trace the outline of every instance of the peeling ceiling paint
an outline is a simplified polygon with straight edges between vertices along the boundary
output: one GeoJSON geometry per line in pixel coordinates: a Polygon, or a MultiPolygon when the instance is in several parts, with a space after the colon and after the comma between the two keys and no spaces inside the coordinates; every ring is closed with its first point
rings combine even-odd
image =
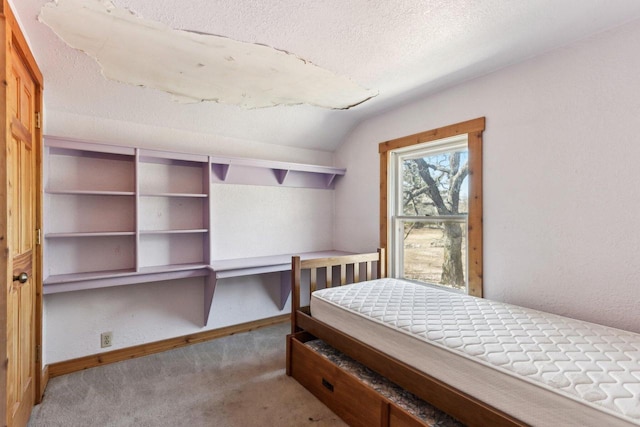
{"type": "Polygon", "coordinates": [[[128,9],[118,8],[110,0],[56,0],[43,5],[38,19],[47,25],[67,44],[86,53],[99,63],[106,78],[125,83],[162,90],[173,95],[176,101],[189,103],[207,101],[239,105],[246,108],[256,108],[284,105],[306,104],[333,109],[347,109],[362,103],[376,96],[376,92],[361,87],[346,77],[339,76],[293,54],[264,45],[241,42],[215,35],[173,29],[163,23],[141,18],[128,9]]]}

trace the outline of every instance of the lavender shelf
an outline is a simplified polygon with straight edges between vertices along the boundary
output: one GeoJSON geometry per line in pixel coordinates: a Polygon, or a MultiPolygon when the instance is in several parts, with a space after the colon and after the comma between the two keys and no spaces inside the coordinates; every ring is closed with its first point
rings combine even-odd
{"type": "Polygon", "coordinates": [[[109,232],[80,232],[58,233],[48,233],[44,236],[47,238],[71,238],[94,237],[103,237],[126,236],[131,236],[135,235],[135,231],[111,231],[109,232]]]}
{"type": "Polygon", "coordinates": [[[182,279],[193,277],[207,277],[209,274],[206,264],[182,264],[180,265],[172,265],[141,268],[137,270],[133,269],[79,273],[51,276],[44,280],[44,295],[50,294],[100,288],[128,285],[142,283],[149,283],[158,281],[182,279]]]}
{"type": "MultiPolygon", "coordinates": [[[[281,298],[277,303],[282,310],[289,294],[290,254],[234,260],[212,261],[210,253],[211,242],[210,211],[215,204],[210,195],[211,184],[234,184],[333,189],[337,178],[345,174],[345,169],[322,166],[244,158],[237,158],[163,151],[113,145],[49,136],[45,136],[45,200],[44,241],[45,267],[44,294],[48,294],[204,276],[204,314],[206,326],[217,279],[277,272],[281,272],[281,298]]],[[[304,256],[326,256],[339,251],[312,252],[304,256]]]]}
{"type": "Polygon", "coordinates": [[[212,157],[210,159],[212,174],[212,183],[220,183],[298,187],[329,189],[333,188],[335,177],[346,174],[346,169],[322,166],[244,158],[212,157]]]}
{"type": "Polygon", "coordinates": [[[157,235],[166,234],[188,234],[207,233],[209,229],[173,229],[171,230],[144,230],[140,231],[140,235],[146,235],[159,234],[157,235]]]}
{"type": "MultiPolygon", "coordinates": [[[[67,274],[56,275],[47,277],[44,281],[44,285],[52,285],[64,283],[69,283],[86,281],[99,279],[119,277],[129,276],[137,273],[134,269],[124,269],[122,270],[112,270],[91,272],[67,274]]],[[[47,287],[45,287],[44,294],[56,292],[54,290],[47,287]]]]}
{"type": "Polygon", "coordinates": [[[136,192],[130,191],[103,191],[81,190],[65,190],[47,189],[45,192],[49,194],[68,195],[72,195],[85,196],[83,195],[92,196],[134,196],[136,192]]]}
{"type": "Polygon", "coordinates": [[[201,193],[141,193],[139,197],[166,197],[187,198],[207,198],[209,194],[201,193]]]}

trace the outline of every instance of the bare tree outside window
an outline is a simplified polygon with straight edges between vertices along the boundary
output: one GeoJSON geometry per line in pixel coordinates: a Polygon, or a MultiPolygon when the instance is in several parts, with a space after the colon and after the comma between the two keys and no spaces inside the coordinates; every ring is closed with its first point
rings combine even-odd
{"type": "Polygon", "coordinates": [[[468,212],[468,154],[466,150],[451,150],[453,151],[419,157],[406,158],[402,160],[402,201],[404,260],[404,277],[448,286],[459,289],[466,289],[466,216],[468,212]]]}

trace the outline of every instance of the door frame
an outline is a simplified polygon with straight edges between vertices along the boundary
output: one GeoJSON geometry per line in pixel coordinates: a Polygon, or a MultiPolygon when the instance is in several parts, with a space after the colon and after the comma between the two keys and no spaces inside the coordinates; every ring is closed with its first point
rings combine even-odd
{"type": "MultiPolygon", "coordinates": [[[[40,116],[40,126],[36,126],[34,147],[36,159],[36,226],[39,231],[36,236],[34,274],[35,296],[35,348],[36,352],[35,365],[35,384],[36,403],[40,403],[48,378],[47,368],[42,369],[42,335],[43,297],[42,288],[43,258],[42,231],[43,219],[42,146],[43,76],[29,48],[28,44],[10,7],[7,0],[0,2],[0,41],[2,45],[0,52],[0,81],[5,82],[7,77],[8,53],[10,47],[19,52],[36,84],[35,96],[36,111],[40,116]]],[[[0,294],[0,354],[2,365],[0,372],[0,401],[5,403],[0,403],[0,423],[6,425],[7,393],[6,339],[7,335],[7,285],[12,282],[12,270],[9,265],[8,250],[8,223],[7,210],[8,198],[6,193],[8,178],[6,149],[9,139],[10,129],[7,118],[7,84],[0,84],[0,110],[4,119],[0,121],[0,134],[4,149],[0,149],[0,194],[4,195],[0,199],[0,277],[5,277],[5,288],[0,294]]]]}

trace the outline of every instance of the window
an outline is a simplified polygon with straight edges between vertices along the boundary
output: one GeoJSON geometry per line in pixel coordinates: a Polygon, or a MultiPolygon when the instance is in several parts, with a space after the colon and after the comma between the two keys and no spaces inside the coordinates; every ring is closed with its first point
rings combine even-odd
{"type": "Polygon", "coordinates": [[[441,285],[460,290],[476,296],[482,296],[482,208],[481,187],[482,177],[481,136],[484,129],[484,118],[470,121],[387,142],[380,144],[381,166],[381,240],[388,253],[388,270],[391,276],[417,280],[441,285]]]}
{"type": "Polygon", "coordinates": [[[466,231],[468,227],[468,164],[467,135],[432,143],[421,144],[405,149],[391,151],[390,169],[393,182],[389,207],[392,219],[391,238],[391,252],[395,255],[390,270],[394,276],[438,284],[466,292],[467,240],[466,231]]]}

